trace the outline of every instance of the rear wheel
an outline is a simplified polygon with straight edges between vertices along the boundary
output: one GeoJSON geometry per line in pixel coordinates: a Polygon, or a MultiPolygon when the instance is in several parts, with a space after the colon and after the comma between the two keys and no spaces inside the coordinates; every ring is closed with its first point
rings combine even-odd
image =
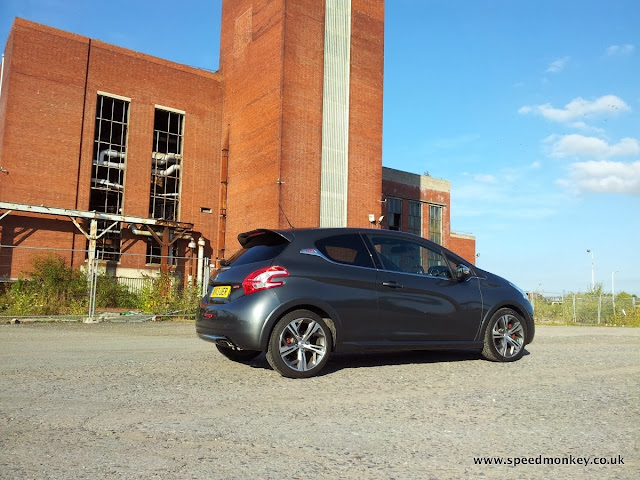
{"type": "Polygon", "coordinates": [[[220,345],[216,344],[217,350],[227,358],[233,361],[240,362],[245,362],[253,359],[258,356],[262,352],[251,350],[244,350],[232,347],[220,345]]]}
{"type": "Polygon", "coordinates": [[[283,376],[291,378],[307,378],[316,375],[327,363],[332,346],[332,340],[331,333],[325,322],[316,313],[306,310],[299,310],[288,313],[276,323],[270,338],[267,353],[267,359],[272,368],[283,376]]]}
{"type": "Polygon", "coordinates": [[[513,310],[508,308],[502,308],[495,313],[491,318],[486,329],[484,339],[484,346],[482,352],[483,356],[489,360],[501,362],[509,362],[518,360],[523,356],[526,336],[526,326],[520,315],[513,310]]]}

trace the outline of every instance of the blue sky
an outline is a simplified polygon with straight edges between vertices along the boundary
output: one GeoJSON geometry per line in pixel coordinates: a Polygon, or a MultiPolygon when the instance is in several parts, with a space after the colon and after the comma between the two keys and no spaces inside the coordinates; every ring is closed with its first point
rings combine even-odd
{"type": "MultiPolygon", "coordinates": [[[[452,181],[452,230],[476,235],[479,266],[504,276],[528,290],[558,293],[588,289],[591,281],[591,249],[594,255],[595,279],[608,292],[615,271],[615,289],[640,294],[640,3],[636,0],[386,0],[383,165],[452,181]]],[[[217,71],[220,27],[220,0],[150,1],[110,0],[0,0],[0,42],[6,40],[13,17],[17,16],[188,65],[217,71]]]]}

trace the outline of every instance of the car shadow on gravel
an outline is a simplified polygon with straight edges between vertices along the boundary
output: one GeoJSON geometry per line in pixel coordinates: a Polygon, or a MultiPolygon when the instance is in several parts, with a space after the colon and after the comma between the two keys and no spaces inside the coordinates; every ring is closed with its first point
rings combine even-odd
{"type": "MultiPolygon", "coordinates": [[[[353,353],[332,353],[327,365],[315,376],[325,376],[346,369],[352,369],[399,365],[422,364],[455,362],[476,361],[486,361],[478,350],[427,350],[423,351],[405,351],[383,352],[353,353]]],[[[272,370],[264,355],[261,355],[247,364],[251,367],[272,370]]],[[[525,350],[524,355],[529,355],[529,352],[525,350]]]]}

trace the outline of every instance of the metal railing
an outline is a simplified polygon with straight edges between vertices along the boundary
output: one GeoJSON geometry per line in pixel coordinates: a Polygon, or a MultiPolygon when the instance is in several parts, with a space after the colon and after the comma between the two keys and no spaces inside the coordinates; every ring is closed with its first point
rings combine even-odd
{"type": "Polygon", "coordinates": [[[579,293],[562,294],[536,293],[530,293],[529,297],[534,309],[535,321],[542,323],[577,324],[588,325],[617,325],[640,326],[640,303],[635,296],[622,295],[579,293]]]}
{"type": "Polygon", "coordinates": [[[119,262],[103,261],[98,254],[89,262],[87,250],[23,247],[0,245],[0,323],[20,319],[39,319],[95,321],[101,319],[118,319],[130,321],[153,318],[178,317],[192,318],[199,299],[205,294],[212,264],[208,258],[184,257],[171,256],[167,259],[170,266],[169,273],[161,274],[159,265],[146,263],[148,256],[123,252],[119,262]]]}

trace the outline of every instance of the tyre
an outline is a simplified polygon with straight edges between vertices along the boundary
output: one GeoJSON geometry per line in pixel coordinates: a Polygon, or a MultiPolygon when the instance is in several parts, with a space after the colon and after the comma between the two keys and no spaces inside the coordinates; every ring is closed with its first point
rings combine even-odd
{"type": "Polygon", "coordinates": [[[262,352],[251,350],[244,350],[226,346],[215,344],[219,352],[229,359],[236,362],[244,362],[249,361],[253,359],[258,356],[262,352]]]}
{"type": "Polygon", "coordinates": [[[484,338],[484,343],[482,354],[488,360],[500,362],[509,362],[518,360],[523,356],[526,336],[526,326],[521,316],[513,310],[508,308],[503,308],[495,312],[486,327],[484,338]]]}
{"type": "Polygon", "coordinates": [[[298,310],[289,313],[281,318],[276,324],[270,336],[266,358],[272,368],[285,377],[292,378],[306,378],[317,375],[327,362],[332,348],[332,338],[330,330],[320,316],[308,310],[298,310]]]}

